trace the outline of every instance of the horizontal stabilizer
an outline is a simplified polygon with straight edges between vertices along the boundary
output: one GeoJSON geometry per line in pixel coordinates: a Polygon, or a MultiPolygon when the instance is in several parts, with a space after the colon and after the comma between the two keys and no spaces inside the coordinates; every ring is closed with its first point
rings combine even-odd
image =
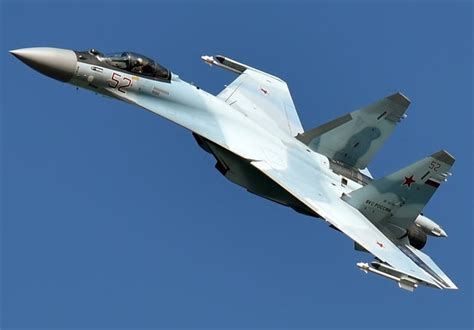
{"type": "Polygon", "coordinates": [[[395,93],[376,102],[366,107],[343,116],[323,125],[298,135],[297,139],[306,144],[311,149],[332,159],[360,169],[366,168],[376,153],[393,131],[396,125],[404,116],[410,102],[402,93],[395,93]]]}

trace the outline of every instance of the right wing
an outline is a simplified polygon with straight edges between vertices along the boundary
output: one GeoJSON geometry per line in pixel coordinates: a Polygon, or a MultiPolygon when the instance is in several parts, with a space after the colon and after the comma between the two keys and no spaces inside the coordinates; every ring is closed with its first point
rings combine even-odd
{"type": "Polygon", "coordinates": [[[453,289],[457,288],[454,284],[434,263],[430,258],[419,251],[415,251],[409,246],[397,245],[387,237],[361,213],[339,197],[336,191],[332,190],[331,185],[324,184],[327,180],[320,171],[309,162],[301,161],[300,157],[292,156],[289,152],[286,166],[272,164],[270,160],[254,161],[250,163],[268,176],[336,228],[340,230],[365,249],[371,253],[387,267],[392,269],[398,276],[399,285],[404,288],[403,280],[407,279],[412,289],[416,287],[416,283],[420,282],[438,288],[453,289]]]}

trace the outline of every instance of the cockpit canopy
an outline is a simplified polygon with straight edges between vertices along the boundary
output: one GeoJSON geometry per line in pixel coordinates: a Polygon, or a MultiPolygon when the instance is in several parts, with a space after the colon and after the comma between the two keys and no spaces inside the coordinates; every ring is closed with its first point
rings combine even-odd
{"type": "Polygon", "coordinates": [[[171,73],[170,71],[146,56],[131,52],[121,52],[123,53],[107,54],[100,59],[104,62],[110,65],[118,68],[138,75],[142,75],[170,81],[171,77],[171,73]]]}

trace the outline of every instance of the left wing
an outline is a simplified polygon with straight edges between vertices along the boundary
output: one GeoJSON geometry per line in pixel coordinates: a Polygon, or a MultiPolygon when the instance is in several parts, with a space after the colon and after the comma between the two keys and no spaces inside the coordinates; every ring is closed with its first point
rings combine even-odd
{"type": "Polygon", "coordinates": [[[218,66],[239,74],[239,77],[216,96],[223,100],[231,106],[262,125],[275,125],[292,136],[303,133],[303,129],[298,116],[291,96],[287,84],[279,78],[223,56],[202,56],[202,59],[207,63],[218,66]]]}
{"type": "Polygon", "coordinates": [[[399,282],[400,287],[413,290],[420,283],[439,288],[450,289],[457,289],[454,284],[436,265],[431,259],[420,251],[404,245],[397,245],[387,237],[359,211],[341,199],[337,191],[333,190],[332,185],[323,185],[327,180],[322,173],[309,162],[302,161],[301,156],[292,155],[289,151],[287,163],[282,166],[272,164],[270,160],[258,161],[253,161],[252,164],[331,224],[343,232],[366,250],[373,254],[379,260],[383,270],[374,271],[399,282]]]}

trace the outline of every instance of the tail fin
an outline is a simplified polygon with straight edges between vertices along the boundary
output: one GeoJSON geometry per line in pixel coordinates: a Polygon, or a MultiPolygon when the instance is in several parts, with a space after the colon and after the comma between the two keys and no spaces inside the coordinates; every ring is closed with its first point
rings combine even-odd
{"type": "Polygon", "coordinates": [[[402,93],[395,93],[366,107],[348,114],[323,125],[306,132],[298,134],[296,138],[307,145],[313,150],[326,156],[332,159],[360,169],[366,168],[369,163],[375,154],[393,131],[397,123],[403,118],[410,102],[402,93]]]}
{"type": "Polygon", "coordinates": [[[448,152],[442,150],[394,173],[383,178],[374,181],[366,186],[341,197],[347,202],[357,209],[373,222],[378,222],[387,220],[396,225],[402,228],[408,228],[420,213],[433,195],[441,183],[450,175],[449,171],[455,160],[448,152]]]}

